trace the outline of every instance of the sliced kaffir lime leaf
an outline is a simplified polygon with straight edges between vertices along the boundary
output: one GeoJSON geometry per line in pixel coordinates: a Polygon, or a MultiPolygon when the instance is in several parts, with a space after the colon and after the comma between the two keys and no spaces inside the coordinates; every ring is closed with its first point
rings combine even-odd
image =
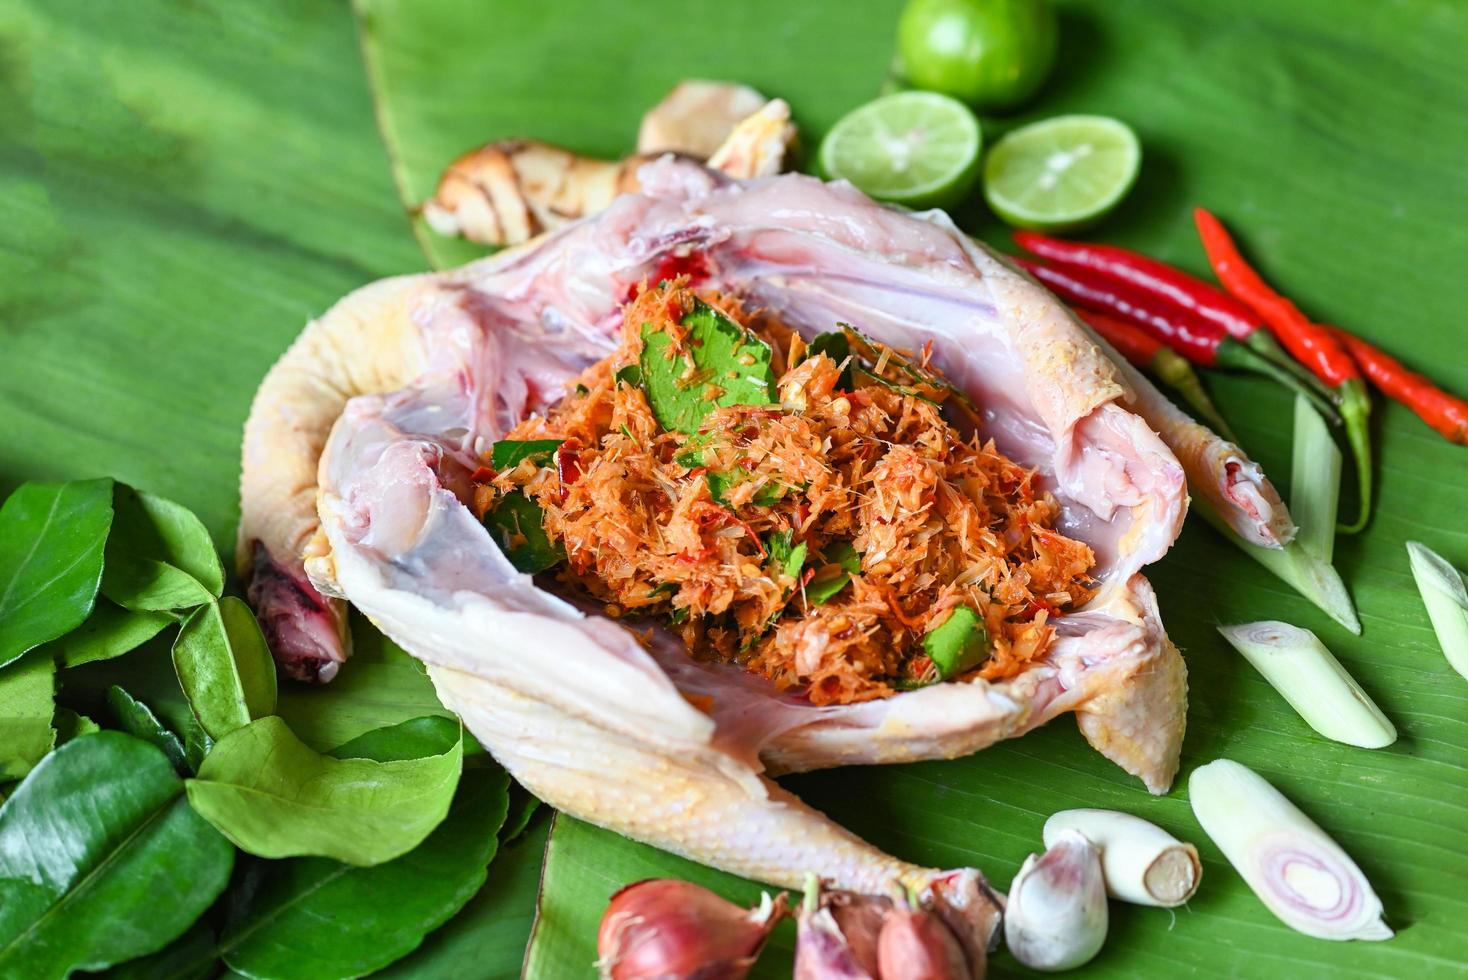
{"type": "Polygon", "coordinates": [[[645,323],[642,328],[643,349],[639,360],[643,387],[654,416],[665,430],[696,433],[706,415],[718,407],[771,404],[774,399],[774,377],[771,365],[772,352],[768,345],[703,301],[695,300],[693,309],[681,322],[687,333],[682,351],[670,357],[673,341],[669,335],[645,323]]]}
{"type": "Polygon", "coordinates": [[[955,608],[943,622],[926,634],[923,640],[924,650],[937,668],[942,678],[946,680],[980,665],[988,656],[989,640],[985,624],[973,610],[966,606],[960,606],[955,608]]]}
{"type": "Polygon", "coordinates": [[[851,542],[839,541],[828,546],[823,552],[822,557],[826,565],[807,585],[805,591],[808,601],[816,605],[824,604],[840,593],[851,580],[852,575],[860,573],[860,556],[851,542]]]}
{"type": "Polygon", "coordinates": [[[566,555],[562,544],[551,540],[544,529],[544,514],[539,505],[521,492],[516,491],[504,495],[494,508],[485,514],[484,523],[493,535],[511,563],[521,572],[533,573],[545,570],[565,560],[566,555]]]}
{"type": "Polygon", "coordinates": [[[491,451],[490,465],[497,470],[506,470],[512,468],[525,459],[535,461],[548,460],[562,444],[564,440],[547,439],[526,441],[512,440],[503,440],[495,443],[491,451]]]}

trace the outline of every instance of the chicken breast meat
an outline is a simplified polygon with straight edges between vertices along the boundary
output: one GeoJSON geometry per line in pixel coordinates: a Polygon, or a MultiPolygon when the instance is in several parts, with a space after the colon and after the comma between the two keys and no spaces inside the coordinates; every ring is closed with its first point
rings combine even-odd
{"type": "Polygon", "coordinates": [[[640,192],[619,197],[605,211],[526,245],[445,273],[397,278],[362,288],[310,326],[263,383],[245,431],[240,560],[271,643],[286,671],[326,681],[344,658],[344,598],[426,665],[442,699],[523,785],[557,808],[626,835],[747,877],[794,888],[812,871],[836,887],[877,893],[899,878],[969,925],[970,941],[988,943],[999,909],[977,872],[916,867],[866,844],[770,781],[770,775],[841,765],[959,757],[1073,711],[1088,742],[1159,794],[1176,773],[1186,707],[1185,665],[1163,628],[1143,567],[1164,555],[1181,529],[1189,478],[1242,533],[1267,544],[1289,537],[1289,516],[1266,478],[1238,449],[1177,413],[1141,376],[1119,367],[1053,296],[934,212],[916,215],[879,206],[848,185],[793,174],[744,181],[671,157],[643,168],[640,192]],[[487,448],[528,414],[545,411],[577,373],[616,346],[622,300],[669,259],[696,255],[707,284],[769,311],[807,336],[850,322],[880,343],[914,350],[931,341],[932,363],[978,405],[980,432],[1009,457],[1034,469],[1063,506],[1058,528],[1093,548],[1100,589],[1089,605],[1056,619],[1056,637],[1042,661],[1009,681],[947,682],[863,703],[817,707],[729,664],[694,661],[671,635],[655,629],[649,642],[623,625],[542,590],[510,564],[463,499],[487,448]]]}

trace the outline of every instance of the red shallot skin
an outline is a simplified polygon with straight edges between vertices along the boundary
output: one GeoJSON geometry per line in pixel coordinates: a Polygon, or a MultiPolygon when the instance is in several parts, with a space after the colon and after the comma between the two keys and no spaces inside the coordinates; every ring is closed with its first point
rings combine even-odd
{"type": "Polygon", "coordinates": [[[741,980],[746,977],[774,927],[786,914],[786,895],[780,894],[768,908],[744,909],[699,886],[675,879],[648,879],[625,887],[613,895],[600,925],[598,937],[599,970],[604,980],[741,980]]]}
{"type": "Polygon", "coordinates": [[[898,907],[887,916],[879,938],[879,970],[881,980],[975,980],[963,948],[948,927],[936,914],[921,910],[898,907]]]}
{"type": "Polygon", "coordinates": [[[818,908],[812,909],[809,903],[802,904],[799,911],[794,980],[878,980],[878,940],[886,916],[892,907],[886,898],[859,895],[847,892],[830,892],[822,895],[818,908]]]}

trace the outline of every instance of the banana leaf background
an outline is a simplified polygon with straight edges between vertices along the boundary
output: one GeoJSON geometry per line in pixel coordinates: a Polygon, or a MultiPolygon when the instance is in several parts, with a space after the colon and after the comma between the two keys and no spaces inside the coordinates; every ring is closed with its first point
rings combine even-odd
{"type": "MultiPolygon", "coordinates": [[[[422,200],[449,159],[487,138],[530,135],[609,157],[629,150],[640,114],[683,76],[740,79],[791,101],[810,147],[841,113],[876,94],[888,66],[899,0],[683,0],[677,3],[583,0],[216,0],[0,0],[0,492],[26,479],[112,475],[194,507],[226,550],[233,542],[240,428],[259,379],[308,318],[363,282],[472,257],[473,250],[414,227],[404,203],[422,200]]],[[[1197,898],[1178,913],[1113,905],[1110,942],[1087,970],[1095,976],[1461,976],[1468,951],[1468,685],[1441,656],[1409,575],[1403,540],[1418,538],[1467,566],[1468,451],[1450,446],[1397,406],[1379,407],[1380,503],[1367,533],[1339,541],[1336,560],[1357,601],[1366,633],[1353,638],[1202,525],[1190,523],[1176,549],[1151,570],[1169,627],[1190,665],[1191,709],[1180,782],[1158,799],[1086,747],[1068,719],[963,761],[836,771],[787,780],[792,789],[883,847],[915,862],[979,866],[1002,887],[1038,842],[1044,817],[1061,807],[1104,806],[1135,812],[1200,845],[1207,869],[1197,898]],[[1219,755],[1256,767],[1336,837],[1374,881],[1398,937],[1387,943],[1332,944],[1295,935],[1266,911],[1203,835],[1186,803],[1186,773],[1219,755]],[[1214,623],[1275,617],[1316,629],[1402,731],[1397,744],[1374,753],[1321,740],[1214,632],[1214,623]]],[[[1072,110],[1118,115],[1138,129],[1146,154],[1138,188],[1097,235],[1203,270],[1188,211],[1203,202],[1236,227],[1256,261],[1309,311],[1375,339],[1451,388],[1468,392],[1468,179],[1468,6],[1453,0],[1100,0],[1063,3],[1060,65],[1043,95],[1017,118],[984,120],[987,140],[1015,123],[1072,110]]],[[[651,874],[687,875],[743,901],[759,890],[561,816],[550,829],[543,870],[535,840],[497,859],[484,893],[392,974],[416,977],[518,976],[539,901],[526,969],[535,978],[591,976],[596,921],[612,889],[651,874]]],[[[1283,392],[1240,377],[1215,377],[1213,391],[1247,447],[1279,475],[1288,468],[1290,402],[1283,392]]],[[[969,231],[1002,246],[1005,230],[977,204],[957,211],[969,231]]],[[[759,966],[760,976],[788,973],[788,928],[759,966]]],[[[1020,970],[1001,954],[996,975],[1020,970]]]]}

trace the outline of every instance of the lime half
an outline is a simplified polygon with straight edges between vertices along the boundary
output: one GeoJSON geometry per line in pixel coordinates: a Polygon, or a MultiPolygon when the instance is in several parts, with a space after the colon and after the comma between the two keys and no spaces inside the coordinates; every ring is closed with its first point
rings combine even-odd
{"type": "Polygon", "coordinates": [[[1109,117],[1090,115],[1066,115],[1035,123],[1008,133],[993,146],[984,165],[984,194],[991,208],[1007,223],[1020,227],[1051,231],[1074,230],[1096,221],[1112,210],[1133,185],[1140,166],[1141,150],[1135,133],[1125,124],[1109,117]]]}
{"type": "Polygon", "coordinates": [[[967,107],[951,97],[929,92],[907,91],[882,97],[855,109],[839,120],[823,140],[819,150],[819,166],[828,178],[848,180],[871,197],[914,207],[942,206],[956,202],[972,189],[979,171],[981,137],[978,121],[967,107]]]}

